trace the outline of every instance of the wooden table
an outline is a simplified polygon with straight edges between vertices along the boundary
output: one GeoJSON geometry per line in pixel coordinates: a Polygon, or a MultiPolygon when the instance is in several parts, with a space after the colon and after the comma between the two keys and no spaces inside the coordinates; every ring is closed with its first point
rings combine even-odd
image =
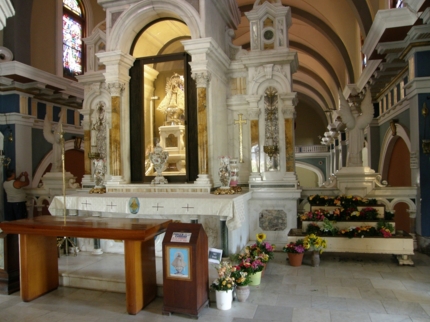
{"type": "Polygon", "coordinates": [[[5,232],[11,234],[19,234],[20,250],[20,268],[21,296],[23,301],[28,302],[59,287],[59,278],[57,248],[57,236],[62,236],[90,238],[124,240],[125,260],[126,300],[128,314],[136,314],[156,297],[157,288],[156,283],[155,250],[154,240],[156,235],[165,232],[171,220],[165,220],[129,218],[73,217],[68,217],[66,222],[63,217],[51,216],[40,216],[34,218],[0,223],[0,228],[5,232]]]}

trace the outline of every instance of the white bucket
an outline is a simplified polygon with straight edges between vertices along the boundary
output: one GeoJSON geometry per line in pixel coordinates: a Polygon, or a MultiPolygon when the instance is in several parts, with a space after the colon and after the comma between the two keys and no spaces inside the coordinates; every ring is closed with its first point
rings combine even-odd
{"type": "Polygon", "coordinates": [[[217,308],[220,310],[227,310],[231,309],[232,303],[232,290],[227,290],[229,291],[216,291],[216,300],[217,308]]]}

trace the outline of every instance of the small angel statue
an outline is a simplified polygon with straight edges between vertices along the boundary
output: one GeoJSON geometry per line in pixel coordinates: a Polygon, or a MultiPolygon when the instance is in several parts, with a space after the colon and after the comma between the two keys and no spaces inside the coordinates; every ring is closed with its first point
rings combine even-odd
{"type": "Polygon", "coordinates": [[[370,90],[367,90],[364,98],[361,103],[361,113],[355,109],[353,112],[352,108],[343,95],[343,94],[339,88],[340,106],[339,113],[348,131],[348,136],[349,143],[348,150],[347,167],[363,167],[362,156],[362,152],[364,141],[364,130],[372,120],[374,115],[374,110],[370,90]]]}

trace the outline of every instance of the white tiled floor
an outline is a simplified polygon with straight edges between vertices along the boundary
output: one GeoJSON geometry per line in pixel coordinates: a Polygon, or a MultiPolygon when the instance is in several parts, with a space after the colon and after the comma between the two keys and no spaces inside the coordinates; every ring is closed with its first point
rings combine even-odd
{"type": "MultiPolygon", "coordinates": [[[[323,321],[340,322],[371,321],[376,322],[417,321],[430,321],[430,257],[419,253],[414,256],[415,267],[399,267],[392,257],[387,255],[342,254],[324,253],[321,257],[321,264],[319,268],[310,267],[310,254],[306,254],[302,267],[290,267],[286,261],[285,253],[276,253],[275,258],[268,266],[260,286],[253,286],[248,301],[244,303],[234,301],[231,310],[225,311],[217,310],[215,303],[202,310],[199,321],[221,322],[272,321],[316,322],[323,321]]],[[[105,322],[138,321],[186,321],[193,318],[180,314],[162,315],[163,298],[159,297],[135,316],[127,315],[125,307],[125,294],[116,292],[67,287],[62,287],[29,303],[22,302],[18,293],[10,295],[0,295],[0,322],[33,321],[101,321],[105,322]]],[[[105,254],[100,257],[81,252],[77,257],[62,257],[59,262],[60,271],[70,279],[83,274],[104,283],[112,283],[114,289],[123,283],[124,277],[122,255],[105,254]]],[[[157,280],[161,283],[161,260],[157,260],[158,274],[157,280]]],[[[82,286],[92,285],[87,278],[82,286]]],[[[216,272],[212,267],[211,277],[216,272]]]]}

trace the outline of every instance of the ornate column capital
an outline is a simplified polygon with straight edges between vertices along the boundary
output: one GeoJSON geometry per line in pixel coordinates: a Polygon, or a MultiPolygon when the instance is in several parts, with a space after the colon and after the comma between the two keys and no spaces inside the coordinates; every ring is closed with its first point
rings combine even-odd
{"type": "Polygon", "coordinates": [[[249,119],[254,120],[258,120],[259,118],[260,113],[261,115],[261,110],[258,108],[250,108],[248,109],[247,110],[247,115],[249,119]]]}
{"type": "Polygon", "coordinates": [[[196,81],[197,88],[207,88],[208,84],[210,81],[211,77],[211,73],[207,71],[201,71],[197,72],[193,72],[192,74],[192,78],[196,81]]]}
{"type": "Polygon", "coordinates": [[[125,84],[123,83],[118,82],[108,83],[108,90],[112,97],[113,96],[121,96],[121,95],[125,88],[125,84]]]}
{"type": "Polygon", "coordinates": [[[294,108],[288,107],[283,107],[281,110],[283,114],[284,118],[289,119],[294,119],[296,115],[295,110],[294,108]]]}

